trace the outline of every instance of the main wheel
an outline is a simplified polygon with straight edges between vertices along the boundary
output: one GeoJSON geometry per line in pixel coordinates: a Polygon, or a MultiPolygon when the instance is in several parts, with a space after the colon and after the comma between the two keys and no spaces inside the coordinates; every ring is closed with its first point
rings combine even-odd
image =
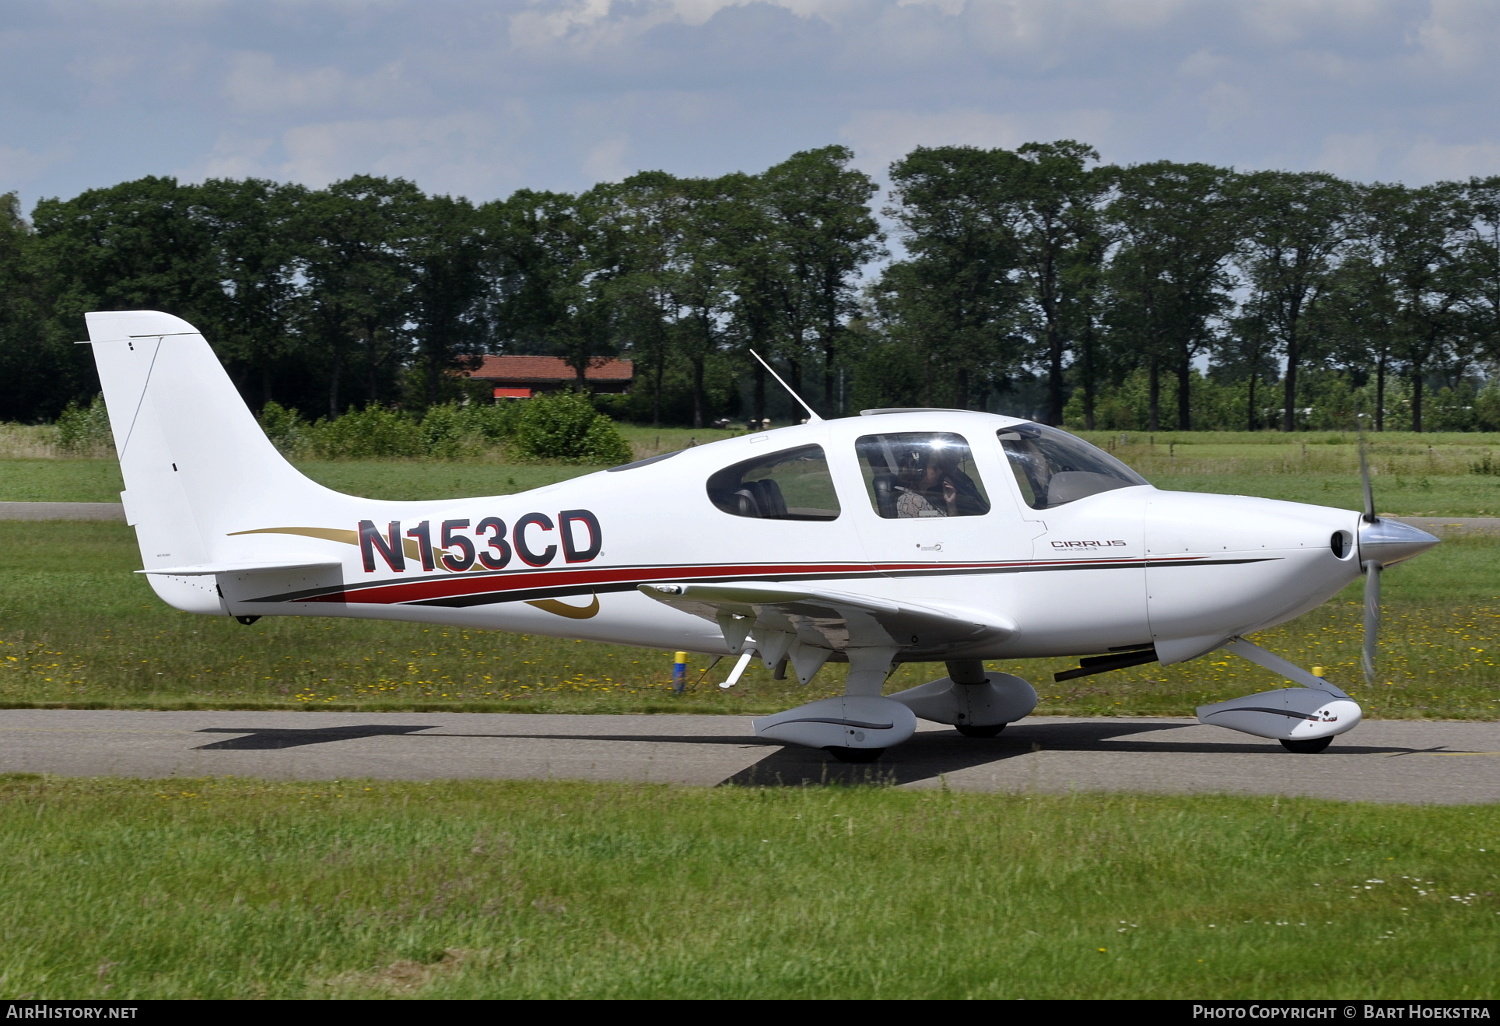
{"type": "Polygon", "coordinates": [[[838,746],[830,746],[824,749],[832,754],[838,761],[849,763],[867,763],[874,762],[884,753],[885,749],[873,748],[850,748],[838,746]]]}
{"type": "Polygon", "coordinates": [[[992,738],[998,736],[1008,724],[1003,724],[985,725],[962,724],[956,725],[956,730],[965,737],[978,738],[992,738]]]}
{"type": "Polygon", "coordinates": [[[1289,740],[1283,738],[1280,742],[1288,751],[1305,754],[1314,754],[1324,751],[1330,744],[1333,737],[1328,736],[1320,738],[1305,740],[1301,739],[1289,740]]]}

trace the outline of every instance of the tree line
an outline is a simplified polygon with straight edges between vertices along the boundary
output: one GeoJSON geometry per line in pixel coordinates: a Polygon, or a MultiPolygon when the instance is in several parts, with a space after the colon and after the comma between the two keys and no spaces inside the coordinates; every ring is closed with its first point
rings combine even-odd
{"type": "Polygon", "coordinates": [[[84,310],[152,307],[182,316],[204,331],[252,407],[274,402],[314,416],[377,404],[422,408],[462,396],[462,371],[490,352],[558,355],[583,379],[590,362],[615,355],[636,361],[632,393],[595,400],[617,418],[701,425],[724,414],[761,419],[780,398],[746,350],[761,352],[825,416],[876,406],[1006,407],[1058,425],[1193,429],[1204,388],[1237,407],[1237,428],[1303,428],[1315,404],[1362,406],[1380,430],[1399,401],[1399,425],[1421,431],[1430,395],[1471,395],[1500,357],[1500,176],[1420,187],[1350,182],[1322,172],[1248,172],[1194,163],[1103,164],[1090,146],[1067,140],[1003,149],[920,147],[892,165],[886,197],[840,145],[798,153],[762,173],[694,179],[650,171],[574,194],[525,190],[489,203],[425,194],[410,181],[359,175],[320,189],[253,179],[186,184],[156,176],[37,204],[28,221],[13,194],[0,197],[0,420],[50,420],[98,390],[82,339],[84,310]],[[898,244],[893,259],[877,208],[898,244]]]}

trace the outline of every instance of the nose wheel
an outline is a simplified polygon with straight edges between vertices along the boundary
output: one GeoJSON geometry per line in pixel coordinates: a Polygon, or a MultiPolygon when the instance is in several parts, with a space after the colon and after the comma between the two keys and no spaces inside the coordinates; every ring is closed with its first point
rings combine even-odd
{"type": "Polygon", "coordinates": [[[885,749],[879,748],[850,748],[838,746],[829,746],[823,749],[833,755],[835,759],[843,763],[862,764],[874,762],[884,753],[885,749]]]}
{"type": "Polygon", "coordinates": [[[1006,723],[991,725],[979,725],[961,724],[955,725],[955,729],[963,736],[973,738],[992,738],[997,736],[1006,728],[1006,723]]]}
{"type": "Polygon", "coordinates": [[[1289,752],[1305,754],[1315,754],[1323,751],[1329,746],[1332,740],[1332,735],[1314,739],[1281,739],[1280,742],[1289,752]]]}

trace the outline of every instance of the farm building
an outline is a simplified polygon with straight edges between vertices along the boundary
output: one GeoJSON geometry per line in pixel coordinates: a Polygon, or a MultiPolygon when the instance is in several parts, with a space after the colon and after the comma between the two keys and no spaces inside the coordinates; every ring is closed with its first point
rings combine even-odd
{"type": "MultiPolygon", "coordinates": [[[[561,358],[545,356],[513,356],[485,356],[479,368],[466,375],[472,379],[486,382],[491,385],[494,398],[529,398],[536,394],[557,391],[574,387],[578,381],[576,370],[561,358]]],[[[592,391],[602,393],[624,393],[633,379],[633,361],[600,358],[592,361],[586,371],[586,382],[592,391]]]]}

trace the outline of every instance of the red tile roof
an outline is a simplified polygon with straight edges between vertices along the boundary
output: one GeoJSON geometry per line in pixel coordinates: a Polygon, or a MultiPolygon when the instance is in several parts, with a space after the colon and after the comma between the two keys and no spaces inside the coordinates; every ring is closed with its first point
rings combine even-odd
{"type": "MultiPolygon", "coordinates": [[[[576,371],[561,358],[542,356],[485,356],[479,369],[469,373],[470,377],[498,382],[541,383],[576,381],[576,371]]],[[[595,361],[586,369],[586,381],[629,381],[633,379],[633,362],[626,360],[605,359],[595,361]]]]}

